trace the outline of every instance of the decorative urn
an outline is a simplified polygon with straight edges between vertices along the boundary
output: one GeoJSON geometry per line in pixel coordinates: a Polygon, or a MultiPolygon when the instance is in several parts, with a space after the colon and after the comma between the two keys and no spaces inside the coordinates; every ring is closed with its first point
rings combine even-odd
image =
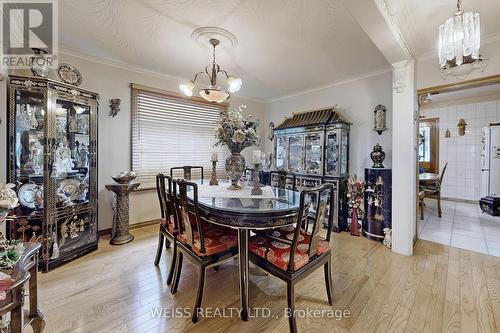
{"type": "Polygon", "coordinates": [[[384,165],[382,164],[385,158],[385,153],[380,145],[378,143],[374,146],[373,150],[370,155],[372,160],[374,164],[373,164],[372,168],[384,168],[384,165]]]}
{"type": "Polygon", "coordinates": [[[230,155],[225,161],[225,169],[228,176],[231,182],[229,189],[234,190],[242,189],[238,182],[243,174],[245,166],[245,160],[240,151],[236,150],[232,150],[230,155]]]}

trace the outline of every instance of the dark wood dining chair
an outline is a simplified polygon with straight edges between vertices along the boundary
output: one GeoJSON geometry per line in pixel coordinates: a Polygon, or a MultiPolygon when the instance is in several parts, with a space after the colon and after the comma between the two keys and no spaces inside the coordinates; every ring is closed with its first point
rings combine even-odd
{"type": "MultiPolygon", "coordinates": [[[[329,304],[333,305],[330,238],[333,226],[333,215],[339,212],[334,212],[334,204],[335,196],[333,184],[324,184],[315,188],[308,188],[301,191],[300,198],[300,208],[296,224],[275,229],[272,233],[260,233],[250,238],[249,247],[249,258],[255,265],[286,282],[288,307],[293,314],[295,309],[294,292],[296,283],[306,278],[322,265],[324,268],[324,272],[327,295],[329,304]],[[315,211],[311,233],[304,229],[304,221],[310,217],[310,211],[315,211]],[[322,222],[328,214],[328,228],[325,238],[321,237],[319,232],[322,228],[322,222]],[[308,201],[307,196],[317,198],[313,201],[308,201]]],[[[290,332],[298,332],[294,315],[289,317],[290,332]]]]}
{"type": "Polygon", "coordinates": [[[441,198],[441,188],[445,173],[448,163],[446,163],[443,169],[439,178],[432,184],[426,184],[420,187],[420,190],[423,190],[425,198],[432,198],[437,200],[438,211],[438,215],[441,219],[442,215],[441,198]]]}
{"type": "Polygon", "coordinates": [[[272,170],[274,171],[270,171],[270,175],[269,178],[270,184],[268,185],[275,185],[276,187],[283,188],[287,188],[287,178],[291,178],[292,182],[292,185],[290,189],[296,191],[296,176],[294,173],[288,172],[284,170],[272,170]]]}
{"type": "Polygon", "coordinates": [[[183,172],[183,178],[186,180],[191,180],[193,171],[198,170],[200,171],[201,175],[201,179],[204,179],[204,168],[201,166],[182,166],[180,167],[174,167],[170,168],[170,176],[173,180],[174,178],[174,173],[178,170],[182,170],[183,172]]]}
{"type": "Polygon", "coordinates": [[[198,188],[196,183],[185,181],[187,180],[179,179],[173,182],[174,193],[176,193],[174,200],[174,204],[177,214],[173,215],[178,219],[180,232],[177,238],[178,243],[176,258],[174,278],[170,287],[172,295],[177,292],[182,266],[184,256],[199,270],[198,283],[194,308],[192,312],[192,322],[198,321],[198,310],[201,306],[204,288],[206,268],[217,266],[237,255],[238,236],[236,231],[232,229],[218,226],[200,218],[198,202],[198,188]],[[188,189],[193,191],[192,200],[188,200],[188,189]]]}
{"type": "Polygon", "coordinates": [[[425,192],[422,190],[420,190],[418,194],[419,207],[420,211],[420,220],[424,220],[424,208],[425,204],[424,202],[425,196],[425,192]]]}
{"type": "Polygon", "coordinates": [[[160,207],[161,217],[159,228],[159,237],[156,255],[154,265],[158,266],[161,258],[164,242],[166,249],[171,247],[173,243],[173,253],[167,280],[167,285],[172,282],[175,265],[175,261],[177,249],[177,244],[176,240],[178,233],[178,227],[174,218],[173,204],[172,183],[172,178],[161,173],[156,175],[156,188],[160,207]]]}

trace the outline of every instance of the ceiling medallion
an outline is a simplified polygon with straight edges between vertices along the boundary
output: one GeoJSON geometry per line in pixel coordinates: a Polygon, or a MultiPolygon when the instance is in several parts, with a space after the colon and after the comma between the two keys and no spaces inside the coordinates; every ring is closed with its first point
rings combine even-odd
{"type": "Polygon", "coordinates": [[[458,0],[457,5],[457,12],[446,20],[439,28],[439,61],[442,71],[442,77],[445,78],[449,75],[453,75],[460,79],[464,78],[475,69],[479,69],[483,70],[486,65],[483,57],[479,54],[480,46],[480,17],[478,12],[464,12],[462,9],[462,1],[458,0]]]}
{"type": "Polygon", "coordinates": [[[191,35],[191,39],[201,45],[204,46],[208,45],[210,39],[215,39],[219,40],[221,47],[229,49],[237,46],[238,42],[236,36],[229,31],[222,28],[210,26],[201,27],[193,31],[191,35]]]}
{"type": "Polygon", "coordinates": [[[204,71],[199,72],[194,76],[193,80],[188,81],[179,85],[180,90],[187,96],[192,96],[196,81],[200,75],[206,75],[211,83],[208,86],[200,89],[199,94],[205,101],[220,103],[224,101],[229,97],[231,93],[239,91],[242,85],[242,80],[229,74],[216,63],[215,52],[216,47],[220,44],[220,39],[212,38],[208,41],[213,48],[213,59],[212,64],[206,66],[204,71]],[[217,76],[220,72],[225,75],[228,87],[226,91],[217,85],[217,76]]]}

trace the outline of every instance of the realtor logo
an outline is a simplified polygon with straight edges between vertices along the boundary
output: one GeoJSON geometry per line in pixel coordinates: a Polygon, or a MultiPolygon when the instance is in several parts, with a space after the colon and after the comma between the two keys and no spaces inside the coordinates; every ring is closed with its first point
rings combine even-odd
{"type": "Polygon", "coordinates": [[[44,57],[37,56],[37,62],[44,58],[47,62],[46,66],[53,67],[56,54],[58,38],[57,31],[57,1],[27,1],[23,0],[13,1],[4,1],[1,2],[2,17],[1,32],[2,40],[2,67],[13,68],[29,68],[33,59],[34,49],[43,50],[44,57]]]}

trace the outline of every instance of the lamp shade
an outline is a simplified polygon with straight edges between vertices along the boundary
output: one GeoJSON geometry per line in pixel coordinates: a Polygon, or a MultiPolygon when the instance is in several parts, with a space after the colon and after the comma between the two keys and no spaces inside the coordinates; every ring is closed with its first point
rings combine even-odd
{"type": "Polygon", "coordinates": [[[195,85],[193,81],[186,81],[188,82],[179,85],[180,90],[187,96],[192,96],[193,94],[193,90],[195,86],[195,85]]]}
{"type": "Polygon", "coordinates": [[[242,85],[242,81],[241,78],[236,78],[233,76],[228,76],[227,80],[228,86],[228,91],[232,93],[232,92],[236,92],[240,90],[242,85]]]}
{"type": "Polygon", "coordinates": [[[209,89],[203,89],[199,91],[200,96],[204,99],[210,102],[213,102],[220,103],[227,99],[230,95],[228,92],[219,89],[211,88],[209,89]]]}

